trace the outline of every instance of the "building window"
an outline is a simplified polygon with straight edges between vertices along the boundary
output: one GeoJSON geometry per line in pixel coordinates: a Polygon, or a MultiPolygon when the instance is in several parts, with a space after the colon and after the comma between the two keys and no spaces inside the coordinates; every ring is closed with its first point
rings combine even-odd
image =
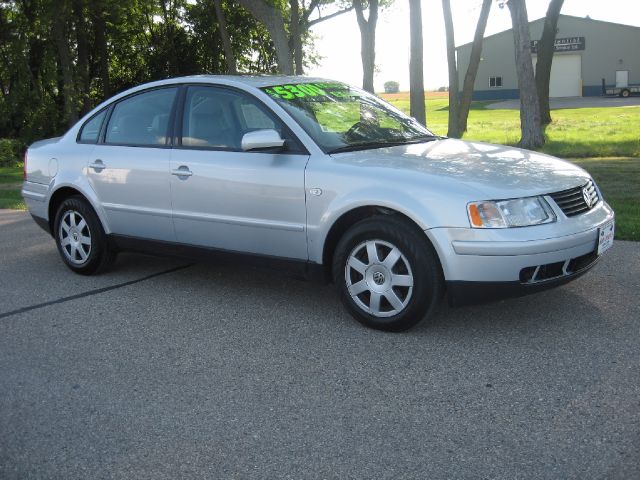
{"type": "Polygon", "coordinates": [[[500,88],[503,86],[502,81],[502,77],[500,76],[491,76],[489,79],[489,84],[490,88],[500,88]]]}

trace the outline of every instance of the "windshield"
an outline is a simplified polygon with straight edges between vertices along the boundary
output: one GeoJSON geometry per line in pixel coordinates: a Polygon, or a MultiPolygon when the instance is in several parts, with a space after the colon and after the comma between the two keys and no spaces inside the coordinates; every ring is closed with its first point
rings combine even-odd
{"type": "Polygon", "coordinates": [[[277,85],[262,88],[262,90],[276,100],[302,127],[325,152],[330,153],[429,141],[438,138],[418,122],[371,94],[338,82],[314,82],[308,83],[277,85]]]}

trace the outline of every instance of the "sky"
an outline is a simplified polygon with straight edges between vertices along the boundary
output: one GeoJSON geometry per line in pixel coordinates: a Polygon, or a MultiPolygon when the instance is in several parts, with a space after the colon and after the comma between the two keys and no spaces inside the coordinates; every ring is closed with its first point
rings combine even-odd
{"type": "MultiPolygon", "coordinates": [[[[307,69],[306,74],[338,80],[358,86],[362,85],[362,73],[359,31],[354,11],[315,25],[311,30],[316,37],[315,44],[316,52],[321,58],[318,66],[307,69]]],[[[376,32],[376,61],[377,71],[374,81],[376,91],[382,91],[384,82],[391,80],[400,82],[400,91],[409,90],[409,12],[407,0],[395,0],[393,5],[381,11],[376,32]]],[[[441,0],[422,0],[424,54],[424,72],[425,88],[434,89],[448,84],[445,35],[441,0]]],[[[581,17],[589,16],[594,19],[631,25],[640,26],[640,0],[565,0],[561,13],[581,17]]],[[[451,0],[456,46],[472,42],[482,0],[451,0]]],[[[495,1],[491,9],[485,36],[512,28],[508,8],[500,9],[495,1]]],[[[529,21],[544,17],[549,0],[526,0],[529,21]]]]}

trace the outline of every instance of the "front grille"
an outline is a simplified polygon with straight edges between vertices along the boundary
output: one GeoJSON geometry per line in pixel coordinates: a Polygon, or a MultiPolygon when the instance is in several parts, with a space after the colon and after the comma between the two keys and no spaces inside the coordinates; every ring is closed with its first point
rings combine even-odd
{"type": "Polygon", "coordinates": [[[588,211],[598,203],[599,199],[597,191],[593,182],[590,179],[585,185],[550,194],[549,195],[556,203],[566,216],[570,217],[578,215],[588,211]],[[590,204],[587,203],[585,196],[590,200],[590,204]]]}

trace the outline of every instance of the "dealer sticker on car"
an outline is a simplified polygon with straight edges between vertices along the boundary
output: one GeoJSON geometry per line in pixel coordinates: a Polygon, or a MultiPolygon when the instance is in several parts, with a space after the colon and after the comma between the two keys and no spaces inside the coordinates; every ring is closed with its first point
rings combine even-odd
{"type": "Polygon", "coordinates": [[[615,221],[611,220],[599,229],[598,251],[598,255],[600,255],[610,248],[613,244],[614,236],[615,225],[615,221]]]}

